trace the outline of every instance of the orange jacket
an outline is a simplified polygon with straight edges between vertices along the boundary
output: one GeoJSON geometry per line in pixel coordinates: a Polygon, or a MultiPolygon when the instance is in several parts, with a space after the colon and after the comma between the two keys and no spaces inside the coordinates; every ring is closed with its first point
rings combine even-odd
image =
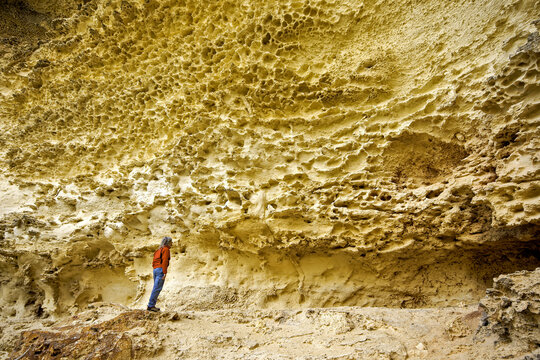
{"type": "Polygon", "coordinates": [[[170,249],[168,246],[164,246],[156,251],[154,254],[152,264],[154,269],[160,267],[162,267],[164,275],[165,273],[166,275],[170,259],[170,249]]]}

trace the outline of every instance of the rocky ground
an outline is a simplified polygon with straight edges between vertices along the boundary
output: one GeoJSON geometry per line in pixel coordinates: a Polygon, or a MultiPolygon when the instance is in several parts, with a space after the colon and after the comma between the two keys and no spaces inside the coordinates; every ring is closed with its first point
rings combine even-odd
{"type": "MultiPolygon", "coordinates": [[[[24,331],[10,358],[33,359],[87,358],[92,359],[125,359],[129,358],[184,359],[403,359],[411,358],[440,359],[460,359],[479,358],[492,353],[493,344],[480,344],[474,339],[480,320],[480,313],[473,307],[411,310],[347,307],[327,309],[320,308],[297,310],[244,310],[164,312],[158,315],[141,310],[122,310],[109,305],[97,305],[96,309],[82,312],[76,316],[37,330],[24,331]]],[[[26,323],[17,325],[26,329],[26,323]]]]}

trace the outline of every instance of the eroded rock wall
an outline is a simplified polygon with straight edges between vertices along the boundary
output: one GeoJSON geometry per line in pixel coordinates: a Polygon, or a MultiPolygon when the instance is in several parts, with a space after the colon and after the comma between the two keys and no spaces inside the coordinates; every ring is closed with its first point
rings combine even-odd
{"type": "Polygon", "coordinates": [[[487,290],[487,295],[481,300],[480,305],[485,314],[480,331],[481,335],[494,334],[497,338],[497,342],[504,344],[512,344],[531,351],[524,359],[536,359],[540,354],[540,268],[534,271],[522,271],[497,277],[494,281],[494,287],[487,290]]]}
{"type": "Polygon", "coordinates": [[[172,235],[175,242],[171,272],[163,299],[171,307],[211,308],[233,306],[289,307],[308,306],[373,305],[412,307],[477,302],[496,275],[539,266],[540,195],[539,136],[539,4],[534,1],[278,1],[97,1],[15,2],[0,11],[6,21],[0,49],[0,164],[2,268],[1,314],[9,316],[75,311],[96,300],[142,305],[148,295],[151,255],[162,235],[172,235]]]}

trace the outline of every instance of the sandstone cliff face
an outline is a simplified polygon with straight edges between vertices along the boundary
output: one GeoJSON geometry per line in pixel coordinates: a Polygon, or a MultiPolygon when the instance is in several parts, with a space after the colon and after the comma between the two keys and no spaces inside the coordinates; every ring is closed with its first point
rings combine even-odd
{"type": "Polygon", "coordinates": [[[540,173],[539,3],[531,0],[491,1],[211,1],[24,0],[7,2],[0,10],[0,137],[0,220],[1,316],[15,318],[75,313],[98,301],[143,306],[150,291],[150,257],[163,234],[175,239],[170,276],[161,303],[173,309],[218,309],[229,307],[281,308],[343,306],[425,307],[477,303],[496,275],[539,267],[540,173]]]}

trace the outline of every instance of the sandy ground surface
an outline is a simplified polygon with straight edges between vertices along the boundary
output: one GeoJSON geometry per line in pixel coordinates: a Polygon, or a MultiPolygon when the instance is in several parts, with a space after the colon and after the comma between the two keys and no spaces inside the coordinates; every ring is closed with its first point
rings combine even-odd
{"type": "Polygon", "coordinates": [[[221,359],[489,359],[495,359],[505,354],[504,346],[497,349],[493,338],[483,336],[480,328],[481,314],[474,305],[457,307],[421,309],[365,308],[354,307],[318,308],[295,310],[242,310],[238,309],[215,311],[164,311],[156,313],[109,304],[100,304],[71,318],[40,323],[8,322],[3,331],[4,340],[18,331],[23,333],[16,345],[17,350],[9,355],[4,352],[3,357],[20,359],[55,358],[89,358],[221,359]]]}

